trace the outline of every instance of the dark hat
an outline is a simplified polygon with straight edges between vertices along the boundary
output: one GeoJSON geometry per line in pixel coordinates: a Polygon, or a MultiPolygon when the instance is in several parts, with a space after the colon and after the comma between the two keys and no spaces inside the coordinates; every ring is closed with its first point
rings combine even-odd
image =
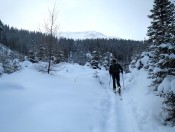
{"type": "Polygon", "coordinates": [[[113,59],[112,62],[115,63],[116,63],[116,59],[113,59]]]}

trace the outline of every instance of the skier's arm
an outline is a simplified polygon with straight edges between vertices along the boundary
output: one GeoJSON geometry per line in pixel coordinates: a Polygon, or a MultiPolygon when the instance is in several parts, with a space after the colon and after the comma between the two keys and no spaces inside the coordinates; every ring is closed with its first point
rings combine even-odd
{"type": "Polygon", "coordinates": [[[109,72],[110,76],[112,73],[112,69],[110,65],[109,72]]]}

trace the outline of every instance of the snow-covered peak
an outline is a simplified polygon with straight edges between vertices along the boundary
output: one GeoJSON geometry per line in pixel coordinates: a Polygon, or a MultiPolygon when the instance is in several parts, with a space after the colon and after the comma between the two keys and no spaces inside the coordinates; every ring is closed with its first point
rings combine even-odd
{"type": "Polygon", "coordinates": [[[72,39],[76,40],[79,39],[83,40],[84,39],[92,39],[103,38],[107,39],[111,38],[99,32],[93,31],[86,31],[84,32],[60,32],[59,37],[72,39]]]}

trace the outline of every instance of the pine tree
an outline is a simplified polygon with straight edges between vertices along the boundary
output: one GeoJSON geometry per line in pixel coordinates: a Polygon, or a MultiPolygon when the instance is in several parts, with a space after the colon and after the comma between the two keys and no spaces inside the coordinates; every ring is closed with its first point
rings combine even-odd
{"type": "Polygon", "coordinates": [[[39,61],[46,61],[46,51],[45,47],[41,46],[38,52],[37,56],[39,61]]]}
{"type": "Polygon", "coordinates": [[[148,16],[151,20],[152,18],[151,24],[152,25],[148,27],[148,32],[147,34],[149,38],[147,42],[152,44],[149,49],[150,51],[150,69],[149,67],[150,74],[150,78],[154,79],[153,80],[153,82],[152,86],[156,87],[153,89],[157,90],[158,85],[162,82],[165,77],[166,76],[170,74],[170,69],[173,68],[168,65],[170,62],[170,55],[173,54],[174,44],[172,43],[174,35],[173,34],[173,30],[172,28],[174,20],[174,5],[168,0],[155,0],[154,3],[153,9],[151,11],[152,14],[148,16]]]}
{"type": "Polygon", "coordinates": [[[0,19],[0,41],[1,43],[1,38],[2,34],[1,36],[2,33],[1,33],[3,29],[3,24],[0,19]]]}
{"type": "Polygon", "coordinates": [[[171,24],[171,28],[172,38],[172,42],[175,46],[175,5],[173,4],[172,3],[172,8],[174,8],[173,13],[173,18],[174,18],[171,24]]]}
{"type": "MultiPolygon", "coordinates": [[[[148,27],[148,31],[147,36],[148,34],[149,38],[147,42],[151,44],[149,51],[150,62],[149,63],[150,65],[148,71],[149,69],[150,78],[154,79],[152,85],[156,91],[158,87],[166,77],[170,77],[175,75],[175,23],[175,5],[168,0],[154,0],[154,3],[153,8],[151,11],[152,14],[148,16],[148,17],[153,20],[151,22],[151,26],[148,27]]],[[[164,124],[168,124],[175,125],[175,106],[174,108],[175,101],[175,97],[174,93],[171,91],[167,93],[164,99],[163,103],[164,105],[162,115],[164,124]]]]}
{"type": "Polygon", "coordinates": [[[64,52],[61,50],[59,50],[55,55],[57,56],[54,56],[54,63],[57,64],[61,62],[64,62],[65,60],[64,52]]]}
{"type": "Polygon", "coordinates": [[[102,61],[102,66],[104,67],[108,70],[112,61],[113,58],[113,54],[109,52],[107,52],[103,54],[102,61]]]}
{"type": "Polygon", "coordinates": [[[152,18],[151,24],[152,25],[148,27],[148,31],[147,35],[149,36],[148,42],[150,43],[154,43],[154,44],[158,45],[162,43],[167,43],[171,42],[172,30],[171,25],[174,18],[173,14],[174,12],[174,7],[173,3],[172,3],[168,0],[154,0],[153,10],[152,8],[151,12],[152,14],[148,16],[151,20],[152,18]]]}
{"type": "Polygon", "coordinates": [[[95,69],[99,68],[99,62],[100,64],[99,60],[100,62],[100,57],[98,52],[97,51],[93,51],[92,54],[92,58],[90,62],[91,65],[93,69],[95,69]]]}

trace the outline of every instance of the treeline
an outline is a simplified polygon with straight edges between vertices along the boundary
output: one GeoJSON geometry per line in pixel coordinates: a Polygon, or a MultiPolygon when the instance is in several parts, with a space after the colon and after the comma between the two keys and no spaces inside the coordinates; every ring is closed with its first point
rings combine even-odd
{"type": "Polygon", "coordinates": [[[52,52],[52,59],[53,63],[65,62],[69,62],[78,63],[83,65],[88,62],[92,65],[93,60],[94,58],[97,63],[98,63],[96,67],[92,66],[94,68],[100,68],[103,64],[102,60],[103,61],[107,61],[105,58],[108,58],[108,63],[110,63],[110,59],[109,57],[116,58],[126,69],[129,64],[131,60],[131,57],[135,54],[141,53],[145,48],[146,46],[143,41],[139,41],[119,39],[95,39],[77,40],[62,38],[57,38],[52,36],[52,44],[51,51],[47,50],[50,49],[48,44],[50,40],[50,36],[46,34],[39,32],[32,32],[25,30],[20,30],[16,28],[1,24],[0,40],[0,44],[1,43],[13,50],[15,50],[22,54],[26,56],[33,62],[43,61],[47,61],[49,52],[52,52]]]}

